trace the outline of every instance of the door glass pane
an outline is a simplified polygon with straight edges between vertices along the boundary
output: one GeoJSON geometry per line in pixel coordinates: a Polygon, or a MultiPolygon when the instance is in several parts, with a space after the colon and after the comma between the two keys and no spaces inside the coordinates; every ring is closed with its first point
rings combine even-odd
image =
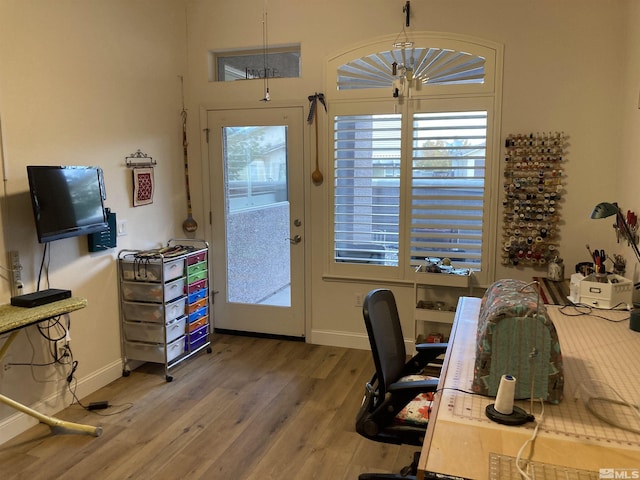
{"type": "Polygon", "coordinates": [[[290,306],[290,213],[287,184],[287,126],[243,126],[223,128],[225,185],[225,204],[227,283],[227,301],[233,303],[290,306]]]}

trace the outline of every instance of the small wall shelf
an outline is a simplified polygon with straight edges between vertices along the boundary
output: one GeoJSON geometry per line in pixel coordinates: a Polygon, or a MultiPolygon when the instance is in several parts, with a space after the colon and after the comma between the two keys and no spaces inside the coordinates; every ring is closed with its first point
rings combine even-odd
{"type": "Polygon", "coordinates": [[[468,270],[456,273],[434,273],[425,271],[425,266],[418,266],[414,274],[414,293],[415,307],[414,311],[415,331],[415,337],[417,344],[430,340],[439,340],[444,341],[448,339],[455,314],[455,309],[460,296],[473,296],[473,273],[468,270]]]}

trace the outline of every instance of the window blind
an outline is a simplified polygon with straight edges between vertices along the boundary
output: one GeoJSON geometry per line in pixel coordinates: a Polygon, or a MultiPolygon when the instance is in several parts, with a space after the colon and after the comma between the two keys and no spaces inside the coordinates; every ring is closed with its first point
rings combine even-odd
{"type": "Polygon", "coordinates": [[[410,254],[412,263],[420,263],[428,257],[450,258],[456,267],[480,270],[482,266],[482,238],[486,158],[487,112],[483,111],[459,112],[417,113],[412,118],[412,145],[410,235],[410,254]]]}
{"type": "Polygon", "coordinates": [[[397,266],[400,210],[401,114],[396,114],[377,115],[360,115],[338,116],[334,118],[334,261],[339,262],[397,266]]]}

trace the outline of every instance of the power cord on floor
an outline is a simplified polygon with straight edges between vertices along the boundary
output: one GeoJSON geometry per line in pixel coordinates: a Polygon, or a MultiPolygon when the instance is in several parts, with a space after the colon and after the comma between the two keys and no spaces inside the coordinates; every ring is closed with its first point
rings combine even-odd
{"type": "Polygon", "coordinates": [[[85,410],[100,416],[112,416],[120,414],[132,408],[134,404],[129,402],[121,405],[114,405],[110,404],[106,401],[98,402],[93,402],[88,405],[83,404],[76,395],[77,381],[78,380],[70,375],[71,379],[67,384],[68,389],[74,400],[71,405],[76,404],[85,410]],[[107,408],[113,408],[118,410],[111,411],[108,413],[104,413],[101,411],[107,408]]]}
{"type": "Polygon", "coordinates": [[[76,404],[85,410],[100,416],[110,416],[117,415],[133,407],[133,403],[128,403],[120,405],[112,405],[107,401],[93,402],[88,405],[83,404],[77,396],[76,394],[77,384],[77,380],[74,375],[77,368],[77,363],[75,361],[71,371],[67,377],[67,387],[74,400],[71,405],[76,404]],[[109,408],[118,408],[120,409],[107,413],[100,412],[97,410],[103,410],[109,408]]]}

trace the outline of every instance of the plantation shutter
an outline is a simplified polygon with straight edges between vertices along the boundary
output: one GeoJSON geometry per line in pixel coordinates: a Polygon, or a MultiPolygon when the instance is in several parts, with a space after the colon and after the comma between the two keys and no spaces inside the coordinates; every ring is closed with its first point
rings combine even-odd
{"type": "Polygon", "coordinates": [[[334,118],[334,262],[397,266],[400,210],[400,174],[401,114],[381,114],[377,115],[358,115],[338,116],[334,118]]]}
{"type": "Polygon", "coordinates": [[[481,269],[483,219],[486,155],[487,111],[473,111],[469,112],[419,113],[413,115],[410,233],[410,254],[412,263],[422,263],[428,257],[449,258],[455,267],[481,269]]]}

